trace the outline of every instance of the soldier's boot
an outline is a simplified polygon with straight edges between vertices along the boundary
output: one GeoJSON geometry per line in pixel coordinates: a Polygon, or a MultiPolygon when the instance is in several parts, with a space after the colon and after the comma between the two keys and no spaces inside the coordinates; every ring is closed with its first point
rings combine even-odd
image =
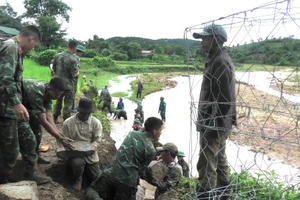
{"type": "Polygon", "coordinates": [[[85,196],[87,200],[95,200],[93,199],[98,200],[103,200],[96,191],[90,188],[85,191],[85,196]]]}
{"type": "Polygon", "coordinates": [[[40,164],[49,164],[52,163],[48,160],[47,160],[44,158],[39,154],[38,155],[37,163],[40,164]]]}
{"type": "Polygon", "coordinates": [[[25,171],[23,175],[24,180],[28,180],[36,182],[37,185],[39,185],[47,183],[52,181],[53,180],[49,177],[41,174],[37,174],[36,172],[29,172],[25,171]]]}

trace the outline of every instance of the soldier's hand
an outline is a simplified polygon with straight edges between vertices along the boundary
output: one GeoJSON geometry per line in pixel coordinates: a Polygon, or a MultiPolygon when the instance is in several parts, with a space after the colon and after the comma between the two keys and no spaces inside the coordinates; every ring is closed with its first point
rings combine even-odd
{"type": "Polygon", "coordinates": [[[63,138],[60,138],[60,141],[62,145],[63,145],[66,150],[75,150],[74,146],[70,143],[74,141],[73,140],[69,138],[65,137],[61,137],[63,138]]]}
{"type": "Polygon", "coordinates": [[[29,121],[29,114],[26,108],[21,104],[16,104],[13,109],[14,109],[14,112],[16,116],[16,119],[19,121],[29,121]]]}

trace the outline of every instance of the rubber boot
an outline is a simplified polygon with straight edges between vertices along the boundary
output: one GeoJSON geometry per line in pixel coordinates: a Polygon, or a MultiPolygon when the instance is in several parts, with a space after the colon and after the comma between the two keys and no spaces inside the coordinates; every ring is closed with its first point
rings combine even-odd
{"type": "Polygon", "coordinates": [[[23,175],[24,180],[28,180],[36,182],[37,185],[39,185],[47,183],[52,181],[53,180],[49,177],[41,174],[37,174],[36,172],[29,172],[25,171],[23,175]]]}

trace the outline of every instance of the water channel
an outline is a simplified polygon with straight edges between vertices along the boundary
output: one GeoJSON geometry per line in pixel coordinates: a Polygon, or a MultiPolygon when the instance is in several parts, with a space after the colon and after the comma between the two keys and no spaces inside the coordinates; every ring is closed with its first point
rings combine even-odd
{"type": "MultiPolygon", "coordinates": [[[[143,107],[145,115],[145,119],[152,116],[160,118],[158,111],[161,96],[163,96],[167,105],[166,112],[166,121],[163,132],[160,139],[160,143],[172,142],[176,144],[180,150],[184,151],[186,155],[186,160],[189,162],[192,176],[197,176],[196,164],[198,159],[199,145],[198,136],[192,119],[195,119],[195,112],[196,108],[191,107],[190,103],[192,99],[198,100],[202,80],[202,76],[194,76],[190,78],[185,76],[181,76],[173,78],[178,84],[175,88],[164,90],[147,95],[143,101],[143,107]]],[[[239,146],[228,139],[226,148],[229,163],[232,170],[238,172],[242,169],[246,169],[255,172],[262,172],[262,170],[275,170],[284,182],[290,184],[294,184],[299,182],[300,171],[286,164],[282,161],[274,159],[260,153],[255,153],[249,150],[250,148],[246,146],[239,146]]],[[[112,120],[112,131],[111,136],[116,142],[117,149],[127,134],[131,131],[134,117],[134,110],[136,107],[136,103],[124,98],[125,109],[128,115],[128,120],[112,120]]],[[[270,89],[270,82],[274,78],[274,74],[265,72],[252,72],[250,73],[236,73],[237,80],[239,80],[255,86],[256,88],[266,92],[271,95],[281,95],[274,90],[270,89]]],[[[111,81],[109,91],[111,93],[123,91],[129,91],[131,87],[129,83],[137,78],[138,75],[125,75],[119,77],[117,82],[111,81]]],[[[276,77],[287,77],[289,73],[282,72],[276,77]]],[[[296,102],[299,97],[291,97],[290,95],[285,97],[296,102]]],[[[118,98],[113,97],[113,102],[117,105],[118,98]]]]}

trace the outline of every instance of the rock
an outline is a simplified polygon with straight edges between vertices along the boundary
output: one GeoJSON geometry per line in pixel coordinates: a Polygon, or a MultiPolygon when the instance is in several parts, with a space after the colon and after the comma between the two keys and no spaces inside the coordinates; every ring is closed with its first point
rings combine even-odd
{"type": "Polygon", "coordinates": [[[36,183],[32,181],[21,181],[19,182],[0,185],[0,199],[3,200],[38,200],[38,192],[36,183]]]}
{"type": "Polygon", "coordinates": [[[74,147],[76,149],[71,151],[65,149],[64,147],[59,147],[56,151],[56,153],[58,157],[63,159],[66,160],[71,157],[84,157],[89,156],[94,154],[95,150],[91,143],[80,141],[75,141],[71,143],[74,147]]]}
{"type": "Polygon", "coordinates": [[[152,173],[152,177],[155,179],[160,181],[163,180],[166,175],[168,171],[168,167],[160,160],[158,161],[152,161],[149,165],[149,166],[151,169],[152,173]]]}
{"type": "Polygon", "coordinates": [[[144,200],[149,200],[154,199],[156,188],[156,187],[148,183],[144,180],[140,179],[140,185],[144,190],[144,200]]]}
{"type": "Polygon", "coordinates": [[[136,195],[136,200],[144,200],[145,192],[143,188],[139,185],[138,184],[136,195]]]}

